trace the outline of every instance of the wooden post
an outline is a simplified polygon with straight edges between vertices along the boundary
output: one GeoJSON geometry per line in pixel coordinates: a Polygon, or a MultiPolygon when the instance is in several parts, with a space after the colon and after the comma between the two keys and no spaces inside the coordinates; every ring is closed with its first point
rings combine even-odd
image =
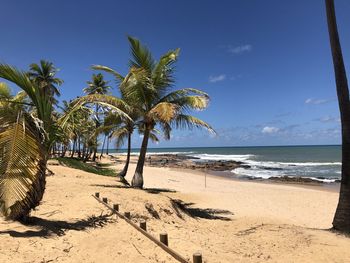
{"type": "Polygon", "coordinates": [[[119,204],[113,204],[113,209],[118,212],[119,210],[119,204]]]}
{"type": "Polygon", "coordinates": [[[130,212],[125,212],[124,215],[127,219],[130,219],[131,217],[130,212]]]}
{"type": "Polygon", "coordinates": [[[98,199],[100,197],[100,193],[98,192],[96,192],[95,195],[98,199]]]}
{"type": "Polygon", "coordinates": [[[193,256],[193,263],[202,263],[202,254],[198,252],[196,253],[194,253],[193,256]]]}
{"type": "Polygon", "coordinates": [[[103,201],[104,203],[108,203],[108,199],[105,197],[103,197],[103,201]]]}
{"type": "Polygon", "coordinates": [[[144,220],[142,221],[140,221],[140,228],[144,230],[145,231],[147,231],[146,225],[146,221],[144,220]]]}
{"type": "Polygon", "coordinates": [[[160,243],[161,241],[164,245],[168,246],[168,237],[167,233],[161,233],[160,236],[160,243]]]}

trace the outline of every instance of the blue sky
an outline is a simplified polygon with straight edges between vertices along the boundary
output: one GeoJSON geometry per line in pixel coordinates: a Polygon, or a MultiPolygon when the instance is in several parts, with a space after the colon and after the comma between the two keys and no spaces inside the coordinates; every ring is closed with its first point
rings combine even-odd
{"type": "MultiPolygon", "coordinates": [[[[177,67],[177,88],[194,87],[208,92],[211,97],[210,107],[206,110],[195,114],[211,124],[218,132],[217,137],[201,131],[174,131],[171,141],[161,141],[156,147],[276,145],[317,144],[338,144],[340,140],[340,128],[334,78],[325,17],[324,0],[305,0],[282,1],[278,0],[180,1],[104,1],[41,1],[1,0],[0,45],[0,60],[26,70],[29,64],[44,58],[53,62],[60,70],[59,75],[65,82],[61,89],[61,99],[68,100],[80,95],[92,73],[89,67],[93,64],[100,64],[112,67],[125,74],[130,55],[126,35],[131,35],[138,38],[151,49],[157,58],[170,49],[181,47],[181,52],[177,67]]],[[[350,2],[346,0],[336,0],[338,23],[347,71],[350,72],[350,2]]],[[[133,146],[138,147],[141,140],[138,135],[134,137],[133,146]]]]}

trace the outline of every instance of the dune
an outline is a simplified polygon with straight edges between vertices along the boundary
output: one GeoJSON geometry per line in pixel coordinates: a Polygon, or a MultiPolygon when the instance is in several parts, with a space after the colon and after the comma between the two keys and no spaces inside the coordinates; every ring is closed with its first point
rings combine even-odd
{"type": "MultiPolygon", "coordinates": [[[[32,225],[23,225],[17,222],[0,221],[0,262],[176,262],[172,257],[124,221],[109,212],[107,208],[95,200],[91,195],[98,191],[112,203],[119,203],[121,212],[130,211],[134,222],[138,222],[142,219],[147,220],[147,231],[158,238],[160,232],[167,232],[169,236],[169,246],[186,258],[190,260],[194,252],[200,251],[203,255],[204,262],[348,262],[350,258],[350,239],[345,236],[329,231],[338,198],[338,193],[320,188],[301,187],[292,185],[270,184],[245,181],[238,181],[207,175],[205,188],[205,173],[196,171],[151,167],[145,167],[145,190],[141,190],[126,188],[114,178],[97,175],[66,167],[54,165],[49,167],[55,174],[47,178],[47,189],[42,204],[32,214],[32,225]]],[[[127,177],[130,181],[135,165],[135,159],[133,159],[127,177]]],[[[117,161],[115,167],[121,170],[123,161],[117,161]]],[[[110,162],[106,157],[103,162],[110,162]]]]}

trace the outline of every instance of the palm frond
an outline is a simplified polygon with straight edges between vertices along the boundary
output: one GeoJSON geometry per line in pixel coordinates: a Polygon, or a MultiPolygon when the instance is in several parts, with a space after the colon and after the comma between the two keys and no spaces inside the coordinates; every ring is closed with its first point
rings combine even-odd
{"type": "Polygon", "coordinates": [[[163,102],[159,103],[148,112],[147,116],[148,118],[158,120],[162,122],[168,122],[172,120],[177,115],[178,111],[178,105],[171,103],[166,102],[163,102]]]}
{"type": "Polygon", "coordinates": [[[159,142],[159,139],[156,133],[152,132],[150,132],[149,137],[153,143],[155,143],[159,142]]]}
{"type": "Polygon", "coordinates": [[[124,79],[124,77],[116,71],[109,67],[101,65],[92,65],[91,69],[98,70],[106,72],[112,74],[118,81],[122,82],[124,79]]]}
{"type": "Polygon", "coordinates": [[[133,67],[139,68],[143,68],[148,72],[152,72],[153,69],[155,65],[154,58],[153,60],[152,55],[148,48],[141,44],[139,40],[130,36],[128,36],[128,38],[130,45],[133,60],[130,61],[130,66],[133,67]]]}
{"type": "Polygon", "coordinates": [[[4,122],[0,116],[1,125],[0,132],[0,210],[3,215],[10,219],[18,219],[29,214],[30,210],[38,205],[42,197],[45,187],[46,152],[41,143],[43,139],[40,132],[32,120],[21,116],[14,122],[4,122]]]}
{"type": "Polygon", "coordinates": [[[175,80],[174,74],[175,72],[175,65],[174,65],[176,61],[180,51],[180,49],[176,49],[168,52],[165,55],[164,54],[156,65],[152,73],[152,81],[155,88],[157,89],[160,96],[163,96],[170,87],[174,84],[175,80]]]}
{"type": "Polygon", "coordinates": [[[194,128],[204,128],[208,130],[210,132],[214,134],[216,134],[215,130],[207,123],[193,116],[183,114],[179,114],[171,123],[170,125],[174,126],[178,129],[187,129],[191,130],[194,128]]]}
{"type": "Polygon", "coordinates": [[[124,101],[113,96],[106,95],[102,94],[93,94],[91,95],[87,95],[79,98],[72,102],[72,106],[69,112],[65,113],[61,119],[59,120],[61,126],[64,126],[71,116],[77,111],[81,109],[87,104],[91,103],[100,105],[108,108],[114,111],[123,118],[132,121],[132,120],[125,112],[128,108],[129,107],[124,101]]]}

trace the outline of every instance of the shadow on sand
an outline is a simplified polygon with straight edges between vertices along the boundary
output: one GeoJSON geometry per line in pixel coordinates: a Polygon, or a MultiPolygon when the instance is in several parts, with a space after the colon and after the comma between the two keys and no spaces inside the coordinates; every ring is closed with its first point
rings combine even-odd
{"type": "Polygon", "coordinates": [[[0,231],[0,235],[4,234],[8,234],[13,237],[19,238],[34,237],[42,237],[46,238],[52,236],[61,236],[65,235],[65,232],[69,230],[83,231],[89,228],[94,228],[106,226],[105,225],[110,222],[116,221],[109,217],[112,215],[102,215],[98,216],[91,216],[86,219],[82,219],[74,222],[70,222],[58,220],[49,220],[41,218],[35,217],[30,217],[28,221],[22,225],[31,226],[39,229],[37,230],[29,230],[22,232],[14,231],[12,230],[0,231]]]}
{"type": "MultiPolygon", "coordinates": [[[[176,193],[176,191],[172,189],[160,188],[144,188],[142,190],[148,193],[154,194],[165,193],[176,193]]],[[[114,188],[131,189],[136,189],[129,186],[117,184],[92,184],[89,186],[101,187],[110,188],[114,188]]],[[[137,190],[139,190],[138,188],[137,190]]]]}
{"type": "Polygon", "coordinates": [[[194,203],[185,203],[184,201],[177,199],[170,199],[172,206],[176,212],[177,216],[182,219],[183,219],[183,217],[180,212],[180,211],[184,213],[193,218],[198,218],[214,220],[218,220],[231,221],[232,219],[225,216],[232,215],[234,214],[231,211],[225,210],[206,208],[200,208],[190,207],[194,205],[194,203]]]}

